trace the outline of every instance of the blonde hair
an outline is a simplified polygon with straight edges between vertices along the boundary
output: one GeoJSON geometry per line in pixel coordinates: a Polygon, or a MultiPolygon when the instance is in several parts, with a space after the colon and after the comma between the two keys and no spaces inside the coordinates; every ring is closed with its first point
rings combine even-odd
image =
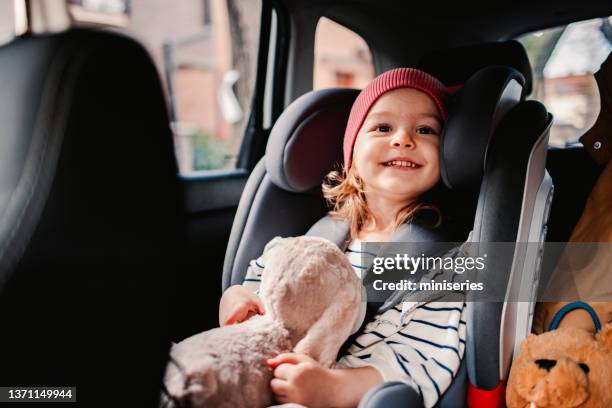
{"type": "MultiPolygon", "coordinates": [[[[357,238],[360,230],[369,223],[376,225],[374,218],[368,207],[365,192],[365,186],[363,181],[355,169],[352,165],[348,172],[334,171],[328,173],[324,180],[322,187],[323,194],[328,204],[332,207],[330,214],[332,217],[345,220],[350,223],[350,233],[351,239],[357,238]]],[[[408,222],[414,218],[416,214],[422,211],[432,211],[436,217],[436,221],[429,227],[436,228],[441,225],[442,219],[441,214],[437,206],[431,203],[427,203],[419,199],[407,205],[400,210],[396,216],[395,221],[395,230],[404,223],[408,222]]]]}

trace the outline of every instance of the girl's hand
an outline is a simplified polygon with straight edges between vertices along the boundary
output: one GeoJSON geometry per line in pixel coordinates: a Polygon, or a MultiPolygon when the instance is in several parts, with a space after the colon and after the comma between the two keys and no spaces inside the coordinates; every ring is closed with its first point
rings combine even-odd
{"type": "Polygon", "coordinates": [[[278,403],[298,403],[313,408],[331,406],[330,402],[330,398],[335,387],[335,378],[331,370],[324,367],[315,360],[305,354],[291,353],[285,353],[266,361],[273,370],[274,378],[271,380],[270,387],[278,403]]]}
{"type": "Polygon", "coordinates": [[[343,369],[328,369],[307,355],[295,353],[285,353],[267,361],[268,365],[273,369],[274,377],[271,381],[270,386],[278,403],[298,403],[312,408],[331,407],[356,407],[363,396],[370,388],[379,383],[383,382],[383,377],[377,369],[371,366],[343,369]]]}
{"type": "Polygon", "coordinates": [[[241,323],[256,314],[265,315],[264,307],[258,295],[241,285],[234,285],[227,289],[223,294],[220,301],[219,310],[219,323],[221,327],[227,325],[241,323]]]}

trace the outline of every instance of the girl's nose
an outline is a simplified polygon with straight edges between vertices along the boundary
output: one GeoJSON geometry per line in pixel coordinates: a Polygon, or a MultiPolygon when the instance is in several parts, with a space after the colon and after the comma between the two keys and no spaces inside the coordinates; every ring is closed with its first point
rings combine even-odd
{"type": "Polygon", "coordinates": [[[408,132],[401,130],[397,132],[397,133],[391,142],[392,146],[398,148],[404,147],[407,148],[413,148],[415,147],[415,143],[409,132],[408,132]]]}

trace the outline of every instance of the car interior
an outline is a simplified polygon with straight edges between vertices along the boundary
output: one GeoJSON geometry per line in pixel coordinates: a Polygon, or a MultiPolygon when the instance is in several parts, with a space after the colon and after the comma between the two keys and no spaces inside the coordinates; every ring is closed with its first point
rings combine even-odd
{"type": "MultiPolygon", "coordinates": [[[[437,77],[453,92],[441,145],[441,177],[453,206],[451,225],[434,237],[416,229],[404,239],[415,242],[466,241],[483,243],[566,242],[601,171],[580,145],[563,148],[548,147],[548,139],[554,116],[546,105],[529,98],[533,88],[532,66],[524,46],[514,39],[523,34],[579,21],[612,15],[612,3],[602,0],[519,2],[486,6],[472,2],[450,5],[400,3],[388,0],[262,0],[253,94],[235,169],[188,176],[179,174],[167,97],[163,82],[148,51],[135,39],[116,30],[75,25],[65,10],[65,0],[23,0],[26,12],[12,38],[0,46],[0,100],[3,107],[0,139],[0,385],[76,385],[83,406],[157,406],[170,343],[218,325],[218,304],[222,291],[243,280],[249,260],[257,258],[272,237],[306,235],[333,237],[334,231],[320,187],[323,177],[342,162],[342,136],[357,89],[313,89],[314,34],[320,17],[326,17],[360,34],[371,50],[376,74],[397,67],[417,67],[437,77]]],[[[508,302],[468,302],[468,334],[463,362],[451,385],[439,401],[438,407],[503,406],[505,381],[519,344],[529,334],[537,292],[518,294],[526,279],[537,290],[542,253],[517,245],[512,257],[498,255],[491,260],[506,286],[492,285],[490,290],[508,302]],[[518,297],[528,297],[530,302],[511,302],[518,297]]],[[[359,407],[419,407],[424,405],[417,391],[401,383],[385,383],[368,391],[359,407]]]]}

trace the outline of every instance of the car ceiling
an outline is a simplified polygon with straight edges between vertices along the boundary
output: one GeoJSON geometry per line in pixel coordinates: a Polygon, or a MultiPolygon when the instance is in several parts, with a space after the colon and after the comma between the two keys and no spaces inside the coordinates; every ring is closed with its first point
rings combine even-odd
{"type": "Polygon", "coordinates": [[[374,57],[375,71],[379,73],[398,66],[416,66],[423,54],[448,48],[511,39],[521,34],[597,17],[611,16],[612,12],[612,0],[584,0],[578,1],[556,0],[516,0],[512,2],[485,4],[473,1],[465,1],[451,5],[430,1],[415,2],[384,0],[273,0],[288,10],[294,27],[290,41],[290,56],[285,105],[312,88],[312,70],[315,26],[319,18],[323,16],[330,18],[361,35],[366,41],[374,57]]]}
{"type": "Polygon", "coordinates": [[[385,38],[404,38],[411,33],[421,38],[425,37],[438,46],[457,46],[486,41],[494,41],[512,38],[520,34],[540,29],[562,25],[570,22],[612,15],[612,0],[590,0],[573,1],[545,0],[516,0],[511,2],[482,4],[482,2],[466,1],[449,5],[436,1],[416,2],[385,0],[280,0],[291,9],[318,9],[325,15],[359,32],[370,31],[386,32],[385,38]]]}

